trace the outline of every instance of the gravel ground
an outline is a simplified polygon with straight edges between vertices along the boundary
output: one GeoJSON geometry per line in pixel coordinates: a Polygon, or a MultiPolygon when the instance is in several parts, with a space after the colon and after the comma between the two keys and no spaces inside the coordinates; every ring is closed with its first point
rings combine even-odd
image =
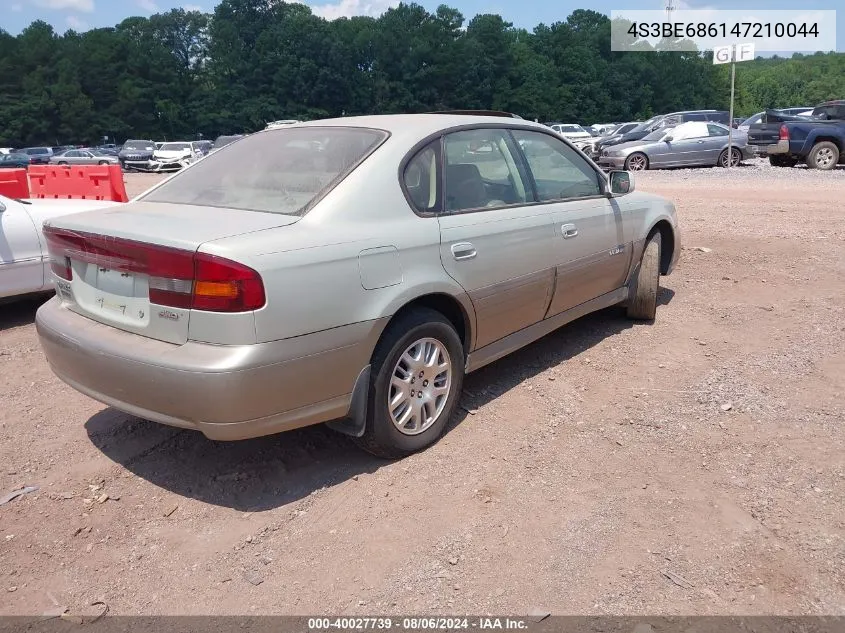
{"type": "MultiPolygon", "coordinates": [[[[402,461],[382,462],[357,451],[346,439],[320,427],[239,443],[213,443],[197,433],[168,428],[108,409],[58,382],[45,364],[32,323],[37,301],[0,307],[0,494],[31,484],[41,489],[0,507],[0,614],[85,613],[110,608],[110,614],[275,614],[526,613],[536,607],[558,614],[845,614],[845,265],[845,170],[774,169],[755,162],[731,171],[715,169],[648,172],[637,176],[638,188],[670,197],[678,206],[685,248],[676,274],[662,280],[661,306],[654,324],[632,324],[615,308],[580,320],[467,378],[461,415],[437,446],[402,461]]],[[[126,175],[130,194],[147,188],[156,176],[126,175]]]]}

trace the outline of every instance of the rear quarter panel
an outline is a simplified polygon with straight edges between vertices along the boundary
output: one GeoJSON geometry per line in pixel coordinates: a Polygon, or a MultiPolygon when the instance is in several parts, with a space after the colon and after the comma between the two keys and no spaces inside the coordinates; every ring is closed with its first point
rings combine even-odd
{"type": "Polygon", "coordinates": [[[819,142],[826,140],[830,140],[836,143],[841,150],[845,150],[845,123],[832,123],[812,126],[803,126],[795,125],[790,127],[798,128],[804,133],[797,138],[806,137],[803,143],[800,144],[800,154],[808,154],[814,145],[819,142]]]}
{"type": "Polygon", "coordinates": [[[429,293],[446,293],[461,300],[468,314],[473,314],[460,286],[446,274],[439,257],[440,230],[436,217],[418,217],[410,208],[399,185],[397,171],[398,162],[382,159],[359,167],[298,222],[290,226],[205,243],[200,250],[242,261],[257,270],[265,282],[267,305],[254,313],[257,341],[262,342],[294,337],[360,322],[374,321],[391,315],[413,299],[429,293]]]}

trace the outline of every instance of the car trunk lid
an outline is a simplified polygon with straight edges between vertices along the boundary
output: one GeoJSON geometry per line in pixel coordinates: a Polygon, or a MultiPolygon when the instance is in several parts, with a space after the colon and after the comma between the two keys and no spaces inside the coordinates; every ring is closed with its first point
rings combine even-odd
{"type": "Polygon", "coordinates": [[[263,305],[263,286],[257,273],[246,265],[197,252],[205,242],[291,224],[299,219],[295,216],[199,206],[138,202],[123,206],[76,214],[47,222],[44,229],[59,297],[69,309],[104,324],[159,340],[179,344],[187,342],[191,310],[200,309],[218,312],[247,312],[263,305]]]}

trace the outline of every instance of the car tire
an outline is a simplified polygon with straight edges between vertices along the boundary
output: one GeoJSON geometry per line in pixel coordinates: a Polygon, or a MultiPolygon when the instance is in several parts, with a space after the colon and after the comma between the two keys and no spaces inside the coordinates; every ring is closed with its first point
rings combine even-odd
{"type": "Polygon", "coordinates": [[[111,164],[107,161],[100,161],[99,160],[98,165],[108,165],[111,164]]]}
{"type": "Polygon", "coordinates": [[[811,168],[823,170],[833,170],[839,162],[840,154],[839,148],[832,142],[828,141],[824,141],[815,144],[809,153],[806,159],[807,166],[811,168]]]}
{"type": "Polygon", "coordinates": [[[641,152],[635,152],[626,158],[624,165],[626,171],[638,171],[647,170],[649,167],[649,161],[647,156],[641,152]]]}
{"type": "Polygon", "coordinates": [[[798,162],[797,160],[787,156],[769,156],[769,161],[771,166],[776,167],[786,167],[790,168],[796,166],[798,162]]]}
{"type": "Polygon", "coordinates": [[[59,161],[57,164],[61,166],[65,166],[69,165],[69,163],[65,161],[59,161]]]}
{"type": "Polygon", "coordinates": [[[627,316],[632,319],[653,321],[656,317],[657,295],[659,287],[660,266],[662,243],[662,237],[659,231],[649,236],[645,244],[641,260],[633,273],[629,287],[629,296],[627,304],[627,316]]]}
{"type": "MultiPolygon", "coordinates": [[[[731,166],[738,166],[742,159],[742,155],[740,151],[732,147],[731,152],[732,159],[731,162],[731,166]]],[[[726,149],[720,153],[717,163],[718,166],[726,168],[728,165],[727,158],[728,154],[728,150],[726,149]]]]}
{"type": "Polygon", "coordinates": [[[463,345],[452,323],[439,312],[426,308],[416,308],[392,322],[382,336],[372,357],[366,424],[363,436],[354,440],[360,447],[374,455],[388,459],[401,458],[430,446],[439,439],[456,410],[461,394],[465,365],[463,345]],[[417,409],[417,415],[412,414],[400,431],[403,413],[415,408],[410,394],[419,394],[416,381],[420,379],[415,370],[411,375],[408,360],[418,352],[423,350],[432,351],[434,357],[448,364],[448,374],[442,373],[436,376],[434,370],[423,378],[427,404],[417,409]],[[448,389],[441,400],[428,400],[432,392],[448,380],[448,389]],[[392,382],[395,377],[407,385],[407,391],[400,390],[392,382]],[[392,396],[397,403],[392,412],[388,401],[392,396]],[[416,429],[411,425],[415,420],[418,424],[416,429]]]}

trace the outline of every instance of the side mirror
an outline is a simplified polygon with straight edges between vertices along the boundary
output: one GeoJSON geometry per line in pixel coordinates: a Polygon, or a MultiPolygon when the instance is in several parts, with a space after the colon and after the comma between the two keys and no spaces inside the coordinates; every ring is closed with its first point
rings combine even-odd
{"type": "Polygon", "coordinates": [[[609,177],[610,193],[613,195],[623,195],[633,192],[635,187],[632,175],[629,172],[616,170],[609,172],[609,177]]]}
{"type": "Polygon", "coordinates": [[[668,143],[674,140],[672,135],[667,135],[663,140],[668,143]]]}

